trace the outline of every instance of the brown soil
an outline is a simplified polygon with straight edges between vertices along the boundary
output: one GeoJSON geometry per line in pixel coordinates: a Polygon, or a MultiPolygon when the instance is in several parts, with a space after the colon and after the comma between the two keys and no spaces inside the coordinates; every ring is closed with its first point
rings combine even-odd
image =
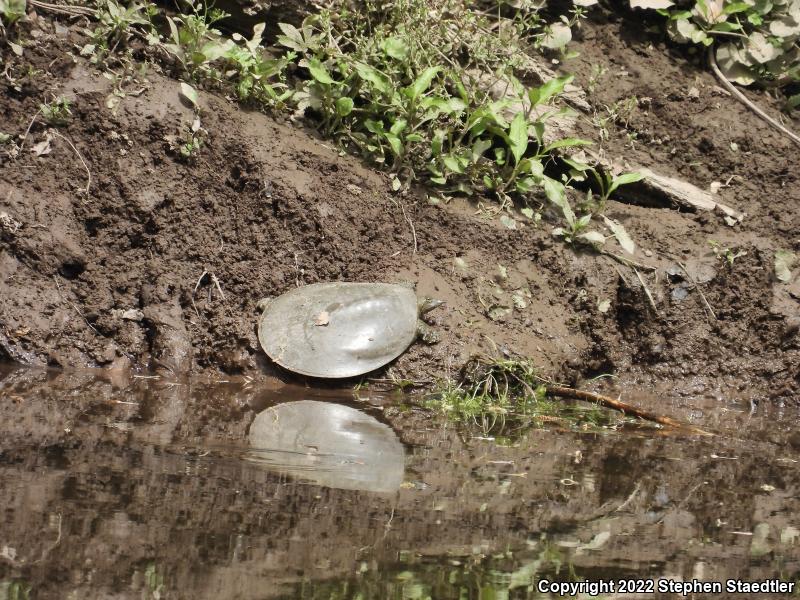
{"type": "MultiPolygon", "coordinates": [[[[700,397],[745,393],[749,399],[790,398],[800,392],[800,282],[779,285],[773,277],[773,252],[781,248],[800,251],[796,149],[719,88],[704,67],[669,52],[659,40],[646,38],[637,24],[595,22],[586,25],[575,47],[581,57],[564,65],[587,88],[595,64],[607,70],[589,97],[598,109],[635,94],[640,103],[626,124],[610,125],[606,152],[707,187],[713,180],[730,184],[720,192],[725,202],[748,214],[743,223],[731,229],[718,216],[610,202],[608,215],[621,221],[637,242],[637,260],[658,266],[657,276],[646,279],[659,311],[653,312],[634,273],[599,255],[573,252],[550,237],[551,224],[511,231],[464,200],[432,206],[420,194],[393,195],[387,176],[340,152],[299,125],[245,110],[214,93],[201,93],[202,124],[209,134],[197,158],[183,161],[164,139],[187,131],[192,114],[178,96],[178,83],[151,66],[143,93],[123,98],[115,114],[105,106],[112,83],[74,52],[82,40],[78,28],[42,17],[24,25],[36,40],[19,59],[3,48],[9,74],[0,101],[0,132],[24,134],[41,103],[59,93],[73,99],[72,119],[51,139],[51,152],[36,157],[30,150],[47,136],[40,117],[33,123],[19,158],[1,158],[0,211],[7,214],[0,229],[0,359],[59,366],[166,367],[178,372],[222,369],[226,373],[291,377],[270,365],[258,347],[255,331],[257,300],[316,281],[415,281],[418,291],[448,302],[431,317],[443,340],[436,346],[415,345],[390,367],[390,374],[426,382],[452,375],[473,350],[500,348],[531,356],[550,372],[570,382],[609,371],[643,384],[669,380],[673,392],[700,397]],[[530,290],[530,304],[495,321],[487,317],[486,305],[508,303],[513,290],[530,290]],[[747,253],[728,266],[710,251],[709,239],[747,253]],[[683,282],[674,264],[684,262],[717,318],[711,318],[700,293],[683,282]],[[612,301],[605,315],[596,309],[599,299],[612,301]],[[453,262],[457,256],[467,263],[466,273],[453,262]],[[499,277],[499,264],[507,268],[507,278],[499,277]],[[631,147],[627,134],[639,136],[631,147]]],[[[774,113],[777,106],[765,93],[752,96],[774,113]]]]}

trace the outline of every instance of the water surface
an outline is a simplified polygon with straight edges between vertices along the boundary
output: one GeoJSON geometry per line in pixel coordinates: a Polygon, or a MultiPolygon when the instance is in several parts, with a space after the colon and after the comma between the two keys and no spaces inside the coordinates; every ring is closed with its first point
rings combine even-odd
{"type": "MultiPolygon", "coordinates": [[[[390,396],[291,388],[274,391],[252,383],[129,378],[94,372],[68,373],[7,369],[0,374],[0,598],[125,599],[159,598],[192,599],[444,599],[549,598],[537,589],[541,579],[568,582],[640,578],[711,581],[780,579],[791,583],[800,579],[800,498],[795,409],[743,405],[695,406],[696,423],[721,432],[715,437],[686,436],[644,427],[575,432],[556,427],[532,430],[511,440],[483,439],[390,396]],[[253,427],[258,418],[272,429],[253,427]]],[[[610,599],[654,596],[605,594],[610,599]]]]}

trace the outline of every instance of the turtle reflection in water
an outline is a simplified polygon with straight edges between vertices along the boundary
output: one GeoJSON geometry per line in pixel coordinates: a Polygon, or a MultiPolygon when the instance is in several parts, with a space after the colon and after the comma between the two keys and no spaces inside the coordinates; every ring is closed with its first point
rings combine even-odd
{"type": "Polygon", "coordinates": [[[404,478],[404,449],[393,430],[365,413],[347,406],[325,402],[305,400],[276,405],[259,413],[250,426],[248,460],[266,466],[272,470],[313,482],[326,487],[388,493],[398,490],[404,478]]]}
{"type": "Polygon", "coordinates": [[[295,289],[274,299],[263,299],[258,306],[263,310],[258,326],[259,343],[275,363],[293,372],[319,378],[342,378],[358,376],[384,366],[404,352],[419,334],[426,342],[436,342],[436,337],[418,317],[443,303],[426,297],[418,301],[413,289],[399,284],[334,282],[314,284],[295,289]]]}

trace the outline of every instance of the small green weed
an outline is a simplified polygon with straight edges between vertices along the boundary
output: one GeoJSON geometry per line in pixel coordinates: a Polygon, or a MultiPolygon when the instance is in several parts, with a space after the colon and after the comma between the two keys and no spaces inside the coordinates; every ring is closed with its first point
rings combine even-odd
{"type": "Polygon", "coordinates": [[[747,255],[747,251],[739,250],[725,246],[714,240],[709,240],[709,244],[716,257],[730,268],[733,268],[735,260],[747,255]]]}
{"type": "Polygon", "coordinates": [[[26,4],[26,0],[0,0],[0,26],[8,27],[20,19],[25,16],[26,4]]]}
{"type": "Polygon", "coordinates": [[[519,357],[497,358],[480,355],[470,359],[462,369],[458,382],[449,382],[425,400],[426,407],[440,410],[458,424],[477,426],[484,435],[510,436],[536,423],[552,422],[584,428],[601,426],[610,423],[608,414],[595,405],[578,407],[549,399],[543,379],[538,376],[536,366],[528,359],[519,357]]]}
{"type": "Polygon", "coordinates": [[[87,31],[90,37],[91,43],[83,47],[81,54],[93,56],[92,60],[96,62],[126,45],[137,31],[152,42],[158,38],[151,19],[158,13],[155,5],[149,2],[132,2],[127,6],[114,0],[101,0],[97,6],[97,16],[98,22],[95,28],[87,31]]]}
{"type": "Polygon", "coordinates": [[[0,581],[0,593],[3,600],[29,600],[32,587],[23,581],[15,580],[10,580],[8,581],[0,581]]]}
{"type": "Polygon", "coordinates": [[[800,81],[800,4],[794,0],[697,0],[657,11],[669,19],[667,30],[672,38],[681,43],[690,43],[708,46],[715,45],[716,60],[725,77],[742,85],[748,85],[758,81],[772,81],[784,84],[793,81],[800,81]]]}
{"type": "Polygon", "coordinates": [[[155,600],[161,598],[165,587],[165,577],[162,570],[156,563],[152,562],[147,565],[144,573],[145,585],[146,585],[145,594],[145,598],[149,599],[151,598],[155,600]]]}
{"type": "Polygon", "coordinates": [[[214,25],[228,15],[221,10],[210,8],[206,5],[193,2],[188,5],[192,13],[166,17],[169,26],[170,34],[167,42],[162,44],[163,48],[177,59],[184,72],[194,79],[208,78],[213,79],[220,79],[220,72],[211,64],[224,56],[229,49],[233,47],[234,41],[224,38],[214,25]]]}
{"type": "Polygon", "coordinates": [[[224,12],[198,4],[191,4],[192,13],[167,17],[170,33],[168,41],[161,46],[175,58],[181,66],[182,71],[194,80],[205,81],[218,84],[232,82],[237,97],[241,100],[248,100],[267,107],[284,107],[292,94],[285,83],[285,71],[287,66],[296,56],[292,52],[278,59],[267,54],[261,44],[265,24],[256,24],[252,38],[247,39],[237,33],[230,39],[224,38],[214,25],[227,16],[224,12]]]}
{"type": "Polygon", "coordinates": [[[72,117],[71,106],[71,101],[64,97],[56,97],[53,101],[46,103],[40,105],[40,113],[47,124],[54,126],[63,126],[67,124],[72,117]]]}
{"type": "Polygon", "coordinates": [[[564,221],[564,226],[556,227],[552,234],[570,244],[579,243],[597,248],[604,245],[610,235],[615,238],[623,250],[630,254],[634,254],[635,244],[622,224],[603,215],[608,199],[619,187],[639,181],[645,177],[645,173],[635,172],[615,174],[609,170],[601,170],[581,161],[574,157],[561,159],[570,167],[570,173],[566,180],[567,184],[576,181],[589,182],[589,175],[594,182],[596,193],[588,189],[584,200],[580,205],[583,214],[578,218],[567,197],[568,187],[559,183],[545,182],[545,192],[548,198],[560,211],[564,221]],[[609,236],[589,227],[595,219],[601,221],[610,232],[609,236]]]}
{"type": "MultiPolygon", "coordinates": [[[[190,126],[178,135],[169,135],[164,138],[168,144],[170,152],[176,153],[183,161],[190,162],[197,158],[204,144],[204,139],[207,135],[207,131],[202,127],[196,102],[196,98],[192,98],[195,109],[195,116],[193,121],[190,126]]],[[[192,88],[185,84],[181,84],[184,86],[196,94],[192,88]]]]}
{"type": "Polygon", "coordinates": [[[284,75],[287,65],[297,56],[292,52],[281,58],[269,57],[260,45],[265,25],[259,24],[254,27],[253,36],[248,40],[237,34],[232,35],[236,43],[228,48],[224,56],[226,63],[226,76],[234,80],[236,93],[240,100],[251,100],[272,107],[283,107],[293,94],[284,83],[284,75]]]}

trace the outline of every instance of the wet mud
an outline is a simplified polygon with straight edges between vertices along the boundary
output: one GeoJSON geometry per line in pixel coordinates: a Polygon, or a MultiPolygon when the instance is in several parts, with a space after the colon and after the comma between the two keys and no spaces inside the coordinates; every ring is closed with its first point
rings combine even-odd
{"type": "Polygon", "coordinates": [[[209,132],[200,154],[185,162],[169,145],[192,121],[191,111],[180,99],[177,83],[151,64],[136,91],[123,97],[113,112],[106,105],[113,84],[72,49],[84,39],[80,29],[62,21],[34,16],[25,26],[41,41],[10,60],[0,104],[0,131],[22,134],[33,120],[20,156],[2,159],[0,190],[0,358],[34,365],[127,368],[178,373],[207,371],[300,381],[268,362],[256,338],[256,302],[304,284],[332,280],[414,282],[419,293],[438,297],[448,304],[431,319],[443,342],[433,347],[418,344],[374,377],[411,379],[424,386],[454,375],[472,352],[500,349],[533,357],[546,373],[572,384],[609,372],[643,388],[670,383],[672,396],[727,398],[747,389],[752,401],[795,402],[800,385],[799,282],[777,283],[771,266],[776,249],[798,249],[798,173],[792,166],[793,149],[735,101],[721,93],[703,67],[677,55],[624,20],[586,23],[574,42],[581,55],[563,66],[587,89],[599,116],[620,100],[636,97],[636,110],[609,125],[604,151],[704,187],[721,181],[720,198],[748,215],[741,224],[730,228],[719,215],[664,209],[610,201],[607,215],[622,222],[638,244],[636,259],[658,268],[644,279],[656,305],[654,311],[635,273],[600,255],[573,251],[551,238],[551,224],[535,227],[522,219],[514,231],[479,210],[477,197],[430,205],[421,190],[404,195],[392,192],[388,177],[353,157],[347,157],[300,124],[244,110],[214,92],[200,92],[202,126],[209,132]],[[35,117],[40,104],[57,94],[72,99],[72,119],[55,134],[35,117]],[[743,254],[731,264],[715,253],[709,241],[743,254]],[[37,155],[31,148],[50,139],[48,152],[37,155]]]}

